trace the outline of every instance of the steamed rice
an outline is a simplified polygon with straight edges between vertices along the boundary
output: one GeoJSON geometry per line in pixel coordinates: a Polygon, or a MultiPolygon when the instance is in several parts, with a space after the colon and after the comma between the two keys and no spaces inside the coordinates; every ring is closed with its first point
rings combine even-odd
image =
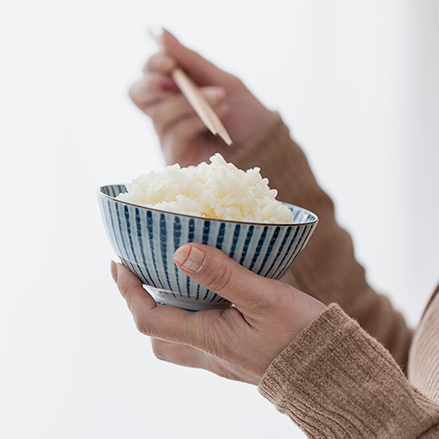
{"type": "Polygon", "coordinates": [[[169,166],[159,173],[153,172],[139,177],[127,186],[127,192],[119,195],[117,199],[132,203],[162,210],[210,218],[263,223],[293,223],[293,213],[283,204],[276,200],[277,191],[268,187],[268,179],[262,178],[259,168],[250,169],[246,171],[240,170],[234,165],[226,162],[222,156],[217,153],[210,158],[210,164],[203,162],[196,166],[181,167],[177,164],[169,166]]]}

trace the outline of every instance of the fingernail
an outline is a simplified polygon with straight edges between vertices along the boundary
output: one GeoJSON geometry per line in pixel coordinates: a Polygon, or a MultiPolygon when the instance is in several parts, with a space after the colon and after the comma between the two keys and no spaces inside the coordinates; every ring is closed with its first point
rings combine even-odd
{"type": "Polygon", "coordinates": [[[118,274],[116,263],[113,261],[111,261],[111,273],[114,280],[117,284],[117,279],[118,275],[117,272],[118,274]]]}
{"type": "Polygon", "coordinates": [[[174,261],[177,265],[181,269],[190,273],[199,273],[205,266],[207,261],[207,257],[205,253],[199,249],[195,247],[188,245],[184,245],[177,250],[174,255],[174,261]]]}
{"type": "Polygon", "coordinates": [[[226,94],[224,89],[219,87],[206,87],[202,89],[202,93],[204,96],[210,103],[214,104],[224,100],[226,94]]]}

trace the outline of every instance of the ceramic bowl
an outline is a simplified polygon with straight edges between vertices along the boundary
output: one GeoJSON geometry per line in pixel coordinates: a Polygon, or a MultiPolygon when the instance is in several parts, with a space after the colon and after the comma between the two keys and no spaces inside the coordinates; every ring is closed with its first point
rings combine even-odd
{"type": "Polygon", "coordinates": [[[274,279],[280,279],[292,265],[306,245],[318,222],[317,215],[301,207],[286,204],[293,213],[295,222],[291,224],[265,224],[213,219],[162,211],[114,199],[118,194],[126,191],[125,185],[110,185],[101,187],[97,192],[103,220],[110,243],[123,264],[139,277],[158,304],[166,304],[193,311],[229,307],[230,303],[213,292],[199,285],[177,268],[173,261],[174,252],[182,245],[188,242],[195,242],[214,246],[248,269],[260,275],[274,279]]]}

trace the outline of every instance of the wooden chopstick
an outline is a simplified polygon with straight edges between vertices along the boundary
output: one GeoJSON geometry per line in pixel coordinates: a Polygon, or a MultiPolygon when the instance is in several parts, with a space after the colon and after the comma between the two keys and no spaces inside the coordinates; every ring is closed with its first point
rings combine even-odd
{"type": "MultiPolygon", "coordinates": [[[[231,138],[224,126],[195,83],[180,67],[175,67],[171,73],[171,76],[181,91],[202,121],[212,134],[220,136],[229,147],[233,143],[231,138]]],[[[162,46],[160,41],[150,28],[148,32],[162,50],[162,46]]]]}

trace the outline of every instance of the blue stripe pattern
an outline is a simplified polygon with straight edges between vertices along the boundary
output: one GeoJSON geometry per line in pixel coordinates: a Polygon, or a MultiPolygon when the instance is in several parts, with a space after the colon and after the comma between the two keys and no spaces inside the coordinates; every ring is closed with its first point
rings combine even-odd
{"type": "MultiPolygon", "coordinates": [[[[174,243],[174,253],[180,247],[181,231],[181,223],[180,219],[177,215],[174,219],[173,235],[174,243]]],[[[179,282],[179,271],[176,265],[174,264],[176,283],[178,287],[178,292],[181,297],[183,295],[182,294],[179,282]]]]}
{"type": "Polygon", "coordinates": [[[135,209],[136,219],[136,230],[139,248],[141,257],[142,265],[145,268],[146,272],[146,278],[150,281],[148,282],[150,285],[151,281],[151,275],[149,271],[148,264],[145,257],[145,253],[143,245],[142,236],[141,221],[140,216],[140,212],[138,208],[135,209]]]}
{"type": "Polygon", "coordinates": [[[252,224],[248,229],[246,238],[242,252],[242,254],[239,262],[240,264],[245,266],[244,262],[246,257],[249,246],[250,245],[253,233],[254,227],[252,224]]]}
{"type": "Polygon", "coordinates": [[[257,274],[260,274],[265,266],[275,244],[278,237],[280,231],[280,227],[276,227],[267,249],[265,253],[264,259],[261,266],[257,272],[257,274]]]}
{"type": "Polygon", "coordinates": [[[297,206],[287,205],[293,213],[295,223],[287,225],[255,224],[250,223],[215,220],[159,211],[113,199],[120,193],[127,191],[124,185],[103,186],[97,193],[104,226],[113,249],[124,264],[140,278],[154,298],[158,303],[171,305],[190,310],[198,310],[214,308],[222,308],[230,306],[228,301],[196,283],[176,267],[173,261],[173,254],[185,242],[195,242],[215,246],[245,267],[263,276],[276,279],[282,277],[295,261],[309,240],[318,222],[317,216],[311,212],[297,206]]]}
{"type": "Polygon", "coordinates": [[[229,255],[233,259],[235,254],[237,243],[239,236],[241,228],[240,224],[237,224],[235,227],[234,233],[233,235],[233,239],[230,252],[229,255]]]}

